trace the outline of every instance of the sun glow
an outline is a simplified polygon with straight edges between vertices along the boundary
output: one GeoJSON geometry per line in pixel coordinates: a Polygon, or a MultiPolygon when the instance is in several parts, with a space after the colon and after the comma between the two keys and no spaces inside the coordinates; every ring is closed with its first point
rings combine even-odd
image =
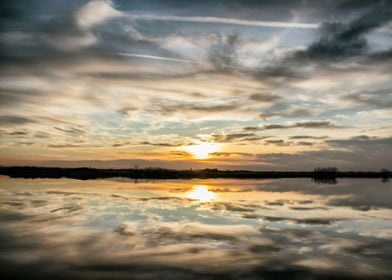
{"type": "Polygon", "coordinates": [[[189,146],[185,148],[186,151],[192,154],[194,158],[199,159],[205,159],[209,158],[209,154],[212,153],[219,151],[220,149],[219,145],[207,142],[201,142],[200,144],[194,145],[189,146]]]}
{"type": "Polygon", "coordinates": [[[188,198],[201,201],[202,202],[207,202],[212,200],[215,199],[215,193],[212,192],[208,190],[208,187],[203,185],[196,185],[193,190],[189,192],[186,196],[188,198]]]}

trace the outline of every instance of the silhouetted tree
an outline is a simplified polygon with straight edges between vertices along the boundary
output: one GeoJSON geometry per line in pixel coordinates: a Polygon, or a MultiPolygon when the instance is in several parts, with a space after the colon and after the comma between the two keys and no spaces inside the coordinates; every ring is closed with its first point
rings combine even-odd
{"type": "Polygon", "coordinates": [[[338,171],[339,170],[335,167],[318,167],[314,169],[314,172],[317,173],[337,173],[338,171]]]}

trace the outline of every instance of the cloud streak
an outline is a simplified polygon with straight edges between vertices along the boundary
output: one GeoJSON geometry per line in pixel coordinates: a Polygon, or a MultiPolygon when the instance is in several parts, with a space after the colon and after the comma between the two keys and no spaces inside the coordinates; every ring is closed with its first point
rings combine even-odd
{"type": "Polygon", "coordinates": [[[155,21],[163,21],[184,22],[201,23],[224,24],[244,26],[253,27],[261,27],[284,28],[291,28],[310,29],[314,29],[318,28],[319,24],[315,23],[288,22],[266,21],[260,21],[239,19],[231,18],[213,17],[191,16],[160,15],[148,14],[127,14],[126,17],[132,20],[155,21]]]}

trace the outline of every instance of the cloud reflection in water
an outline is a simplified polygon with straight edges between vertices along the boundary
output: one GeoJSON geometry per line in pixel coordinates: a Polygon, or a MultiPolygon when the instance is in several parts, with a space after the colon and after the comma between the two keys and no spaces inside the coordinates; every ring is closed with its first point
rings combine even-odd
{"type": "Polygon", "coordinates": [[[67,279],[292,279],[387,279],[392,276],[389,264],[392,258],[392,241],[391,204],[383,203],[372,205],[375,196],[391,197],[390,184],[383,184],[374,180],[343,180],[334,186],[320,186],[306,180],[213,180],[163,181],[134,184],[125,180],[101,181],[0,179],[0,269],[7,279],[58,279],[58,274],[67,279]],[[369,188],[357,188],[364,185],[373,186],[375,194],[365,201],[369,188]],[[362,203],[372,207],[358,209],[362,203]]]}

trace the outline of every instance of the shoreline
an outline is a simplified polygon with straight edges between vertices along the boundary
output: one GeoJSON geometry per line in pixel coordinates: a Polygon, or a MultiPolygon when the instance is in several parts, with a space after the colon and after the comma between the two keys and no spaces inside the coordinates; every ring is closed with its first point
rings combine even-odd
{"type": "Polygon", "coordinates": [[[327,171],[263,171],[231,170],[206,169],[196,170],[179,170],[155,168],[135,169],[100,169],[83,167],[77,168],[46,167],[20,166],[6,167],[2,166],[0,169],[0,175],[4,175],[13,178],[65,178],[87,180],[111,178],[120,177],[134,179],[207,179],[219,178],[240,179],[269,179],[292,178],[309,178],[318,181],[331,181],[341,178],[374,178],[386,180],[392,177],[392,172],[387,170],[383,171],[335,171],[331,172],[327,171]]]}

